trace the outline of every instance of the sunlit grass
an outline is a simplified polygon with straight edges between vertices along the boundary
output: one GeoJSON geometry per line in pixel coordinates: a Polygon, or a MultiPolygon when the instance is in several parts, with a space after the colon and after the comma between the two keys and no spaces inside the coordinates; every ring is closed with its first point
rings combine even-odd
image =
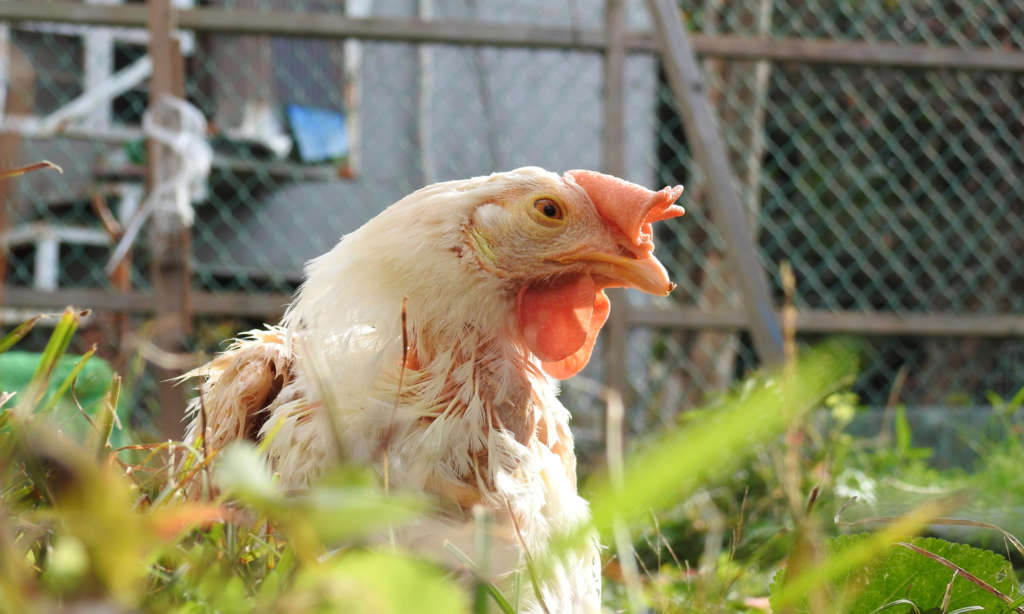
{"type": "MultiPolygon", "coordinates": [[[[212,459],[177,442],[141,443],[115,450],[109,442],[122,383],[116,376],[92,416],[76,410],[72,418],[86,422],[86,435],[76,441],[52,428],[49,416],[74,405],[72,380],[92,355],[83,355],[62,382],[51,381],[83,314],[69,308],[58,320],[30,382],[7,403],[0,419],[0,603],[11,611],[46,611],[73,604],[98,603],[111,611],[138,609],[149,611],[517,612],[517,589],[463,576],[389,545],[388,531],[433,510],[429,497],[386,491],[366,468],[340,467],[304,493],[283,493],[254,446],[239,443],[212,459]],[[193,488],[208,481],[216,490],[212,491],[193,488]]],[[[839,338],[802,351],[794,362],[779,372],[758,373],[712,406],[688,414],[679,426],[640,441],[608,470],[597,470],[582,488],[594,514],[591,524],[554,540],[553,556],[563,554],[594,533],[613,547],[606,552],[605,589],[607,606],[620,611],[710,612],[765,611],[770,582],[776,611],[840,611],[857,603],[858,588],[846,585],[856,572],[956,508],[957,498],[928,501],[903,516],[885,519],[869,537],[835,553],[828,546],[837,526],[825,512],[830,466],[842,435],[822,439],[809,420],[827,397],[849,385],[857,374],[858,344],[839,338]],[[730,542],[724,551],[705,545],[712,557],[678,557],[677,518],[680,509],[702,509],[704,533],[730,542]],[[716,520],[715,488],[747,481],[737,520],[716,520]],[[659,555],[653,567],[632,546],[644,542],[659,555]],[[748,497],[754,470],[764,491],[748,497]],[[770,534],[758,533],[765,522],[778,527],[770,534]],[[785,488],[796,490],[796,505],[787,498],[785,488]]],[[[33,319],[0,339],[2,350],[12,349],[37,321],[33,319]]],[[[929,607],[892,598],[885,611],[927,611],[929,607]]],[[[532,573],[540,579],[548,568],[543,553],[534,553],[532,573]]],[[[1023,396],[1001,404],[1001,416],[1016,413],[1023,396]]],[[[530,577],[523,575],[518,589],[530,593],[530,577]]],[[[1007,444],[1002,452],[1011,457],[1020,444],[1007,444]]],[[[1018,590],[1005,598],[1019,601],[1018,590]]]]}

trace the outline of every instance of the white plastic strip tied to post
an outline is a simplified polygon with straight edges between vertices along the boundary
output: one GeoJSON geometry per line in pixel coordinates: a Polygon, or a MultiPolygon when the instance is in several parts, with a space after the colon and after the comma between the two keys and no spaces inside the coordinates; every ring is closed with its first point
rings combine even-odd
{"type": "Polygon", "coordinates": [[[185,100],[165,94],[149,107],[143,117],[143,130],[146,136],[167,147],[174,156],[173,174],[154,185],[142,204],[126,225],[124,234],[118,243],[106,267],[108,275],[119,265],[131,247],[146,220],[155,213],[160,213],[155,219],[165,224],[169,220],[174,220],[184,227],[192,226],[194,219],[193,202],[204,200],[207,196],[207,181],[211,167],[213,155],[212,149],[206,139],[207,123],[201,112],[185,100]]]}

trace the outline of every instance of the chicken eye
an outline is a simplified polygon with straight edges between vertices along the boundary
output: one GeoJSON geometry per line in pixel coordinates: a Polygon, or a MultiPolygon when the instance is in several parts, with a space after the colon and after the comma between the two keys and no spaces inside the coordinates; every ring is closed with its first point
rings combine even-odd
{"type": "Polygon", "coordinates": [[[561,207],[553,200],[549,198],[540,198],[535,201],[534,204],[535,209],[545,217],[554,220],[561,220],[563,217],[563,212],[561,207]]]}

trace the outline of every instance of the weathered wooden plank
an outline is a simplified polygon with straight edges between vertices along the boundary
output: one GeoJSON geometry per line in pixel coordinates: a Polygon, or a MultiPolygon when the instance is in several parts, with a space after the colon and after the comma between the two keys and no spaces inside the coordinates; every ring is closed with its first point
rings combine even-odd
{"type": "MultiPolygon", "coordinates": [[[[1016,337],[1024,337],[1024,316],[1008,314],[896,313],[807,310],[796,312],[796,330],[802,333],[837,333],[879,336],[1016,337]]],[[[630,312],[630,325],[636,325],[685,329],[710,329],[739,330],[747,327],[746,315],[740,311],[724,310],[710,312],[692,307],[675,306],[670,308],[633,308],[630,312]]]]}
{"type": "MultiPolygon", "coordinates": [[[[183,226],[176,212],[169,212],[165,203],[157,203],[151,216],[150,247],[152,258],[150,273],[155,297],[156,323],[154,340],[158,348],[171,353],[186,352],[188,335],[192,330],[190,252],[190,231],[183,226]]],[[[155,102],[166,96],[184,97],[184,65],[177,39],[171,35],[174,24],[170,0],[147,0],[148,48],[153,67],[149,85],[149,112],[153,112],[155,102]]],[[[175,379],[183,373],[180,368],[156,365],[161,412],[159,420],[163,435],[169,439],[179,439],[183,436],[186,401],[184,388],[175,384],[175,379]]],[[[151,190],[175,175],[178,163],[169,148],[147,137],[147,189],[151,190]]]]}
{"type": "Polygon", "coordinates": [[[127,293],[121,294],[108,290],[86,289],[60,289],[56,291],[42,291],[25,287],[7,286],[4,290],[3,306],[48,311],[60,310],[69,305],[85,309],[92,309],[98,311],[123,311],[135,313],[150,313],[154,308],[154,300],[152,295],[139,293],[127,293]]]}
{"type": "MultiPolygon", "coordinates": [[[[429,21],[405,18],[354,18],[338,13],[310,12],[251,11],[217,8],[195,8],[174,11],[177,27],[189,30],[238,34],[340,38],[347,37],[405,42],[468,44],[495,46],[527,46],[600,50],[604,47],[603,33],[599,30],[537,26],[529,24],[507,24],[458,21],[429,21]]],[[[140,6],[84,5],[65,1],[43,2],[20,0],[0,3],[0,20],[17,21],[40,21],[146,27],[146,11],[140,6]]]]}
{"type": "MultiPolygon", "coordinates": [[[[19,48],[10,41],[8,29],[4,28],[0,34],[0,59],[5,65],[7,82],[4,86],[4,97],[0,101],[0,115],[11,114],[25,114],[34,112],[36,89],[36,73],[31,61],[19,48]]],[[[3,130],[0,134],[0,170],[9,170],[30,161],[21,161],[21,135],[3,130]]],[[[0,237],[6,237],[15,203],[12,197],[16,192],[16,182],[19,178],[0,179],[0,237]]],[[[7,245],[0,244],[0,304],[4,303],[3,286],[7,277],[7,257],[9,249],[7,245]]]]}
{"type": "Polygon", "coordinates": [[[1002,315],[917,314],[891,314],[813,311],[797,313],[797,329],[808,332],[828,332],[879,335],[973,336],[999,337],[1024,336],[1024,316],[1008,314],[1002,315]]]}
{"type": "Polygon", "coordinates": [[[755,347],[762,361],[768,365],[779,365],[784,359],[782,335],[772,304],[765,272],[761,265],[747,213],[736,189],[735,179],[716,120],[707,97],[705,81],[674,0],[648,0],[648,6],[655,24],[664,69],[675,98],[694,157],[707,177],[709,189],[708,199],[714,223],[725,241],[728,262],[738,283],[755,347]]]}
{"type": "Polygon", "coordinates": [[[604,46],[603,32],[597,30],[590,30],[540,26],[529,24],[507,24],[461,21],[431,21],[415,19],[381,18],[376,17],[358,18],[326,13],[291,13],[251,12],[195,9],[181,11],[179,23],[182,28],[199,30],[203,29],[234,33],[288,35],[312,37],[350,37],[385,41],[500,46],[528,46],[599,50],[604,46]]]}
{"type": "MultiPolygon", "coordinates": [[[[537,26],[529,24],[505,24],[462,21],[428,21],[404,18],[354,18],[339,14],[313,13],[256,12],[204,7],[175,11],[178,27],[199,32],[341,38],[345,37],[402,42],[573,49],[601,52],[608,46],[604,30],[537,26]]],[[[726,36],[707,36],[694,34],[692,42],[697,54],[737,59],[905,67],[929,69],[967,69],[1024,72],[1024,51],[1004,49],[966,48],[872,42],[726,36]]],[[[146,11],[142,6],[87,5],[64,1],[13,0],[0,3],[0,19],[12,22],[37,21],[146,27],[146,11]]],[[[624,44],[629,52],[657,52],[657,46],[652,32],[627,31],[624,44]]]]}
{"type": "MultiPolygon", "coordinates": [[[[1024,337],[1024,316],[1011,314],[898,313],[805,310],[797,313],[796,326],[800,333],[839,333],[893,336],[1014,337],[1024,337]]],[[[100,311],[124,311],[137,314],[151,314],[155,308],[155,297],[151,294],[137,291],[122,294],[103,289],[63,289],[51,292],[21,287],[8,286],[3,289],[4,307],[10,307],[57,311],[68,305],[100,311]]],[[[729,310],[705,311],[697,307],[683,306],[661,307],[634,307],[628,311],[627,323],[631,326],[648,326],[689,330],[702,329],[740,330],[746,328],[747,322],[744,312],[729,310]]],[[[287,294],[262,294],[193,292],[193,313],[197,315],[228,315],[257,318],[270,322],[276,321],[293,298],[287,294]]]]}
{"type": "Polygon", "coordinates": [[[0,19],[13,22],[40,21],[86,25],[106,25],[147,28],[147,10],[145,6],[137,5],[126,5],[87,4],[67,1],[43,2],[36,0],[22,0],[0,3],[0,19]]]}
{"type": "Polygon", "coordinates": [[[754,60],[765,59],[782,62],[817,63],[900,67],[924,69],[949,69],[1023,72],[1024,68],[1024,52],[1012,50],[976,48],[944,47],[928,45],[811,39],[775,38],[753,38],[729,35],[707,36],[694,34],[693,47],[702,55],[742,60],[754,60]]]}
{"type": "MultiPolygon", "coordinates": [[[[119,311],[148,315],[156,312],[157,302],[155,295],[138,291],[122,293],[110,290],[96,289],[62,289],[50,292],[21,287],[6,286],[4,290],[3,306],[10,307],[38,309],[44,311],[60,310],[69,305],[101,311],[119,311]]],[[[291,297],[285,294],[210,293],[192,292],[192,313],[199,315],[229,315],[258,318],[273,322],[282,315],[291,297]]]]}
{"type": "Polygon", "coordinates": [[[625,126],[625,62],[626,58],[625,35],[625,12],[622,0],[607,0],[606,5],[605,30],[608,36],[608,46],[604,57],[602,110],[603,114],[602,135],[602,161],[605,172],[618,176],[626,175],[625,148],[626,131],[625,126]]]}
{"type": "MultiPolygon", "coordinates": [[[[622,0],[607,0],[605,7],[605,30],[608,35],[608,46],[603,59],[603,83],[602,162],[605,172],[620,177],[626,175],[625,148],[625,8],[622,0]]],[[[627,378],[627,359],[629,304],[621,288],[607,292],[611,303],[611,312],[604,339],[605,344],[604,359],[605,369],[604,378],[606,386],[618,393],[625,406],[629,407],[629,392],[627,378]]],[[[627,423],[623,420],[619,425],[618,442],[628,441],[627,423]]]]}
{"type": "Polygon", "coordinates": [[[709,329],[714,330],[740,330],[748,327],[748,320],[743,312],[725,309],[710,311],[690,306],[674,305],[670,307],[633,307],[630,312],[630,325],[636,325],[691,330],[709,329]]]}

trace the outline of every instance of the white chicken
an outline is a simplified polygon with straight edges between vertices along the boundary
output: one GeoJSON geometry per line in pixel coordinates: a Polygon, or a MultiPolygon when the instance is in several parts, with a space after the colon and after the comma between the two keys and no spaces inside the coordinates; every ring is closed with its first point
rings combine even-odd
{"type": "MultiPolygon", "coordinates": [[[[194,402],[186,439],[194,443],[203,431],[209,452],[241,438],[259,441],[272,432],[265,458],[285,488],[302,488],[339,458],[334,432],[348,461],[373,464],[383,476],[385,464],[389,488],[427,492],[439,501],[437,517],[405,529],[398,538],[413,550],[444,552],[444,543],[472,535],[474,506],[482,506],[492,515],[497,544],[490,568],[498,579],[522,567],[526,557],[543,551],[550,535],[586,521],[589,507],[576,491],[576,463],[568,412],[558,399],[554,379],[570,378],[585,366],[610,309],[604,288],[625,286],[664,296],[675,287],[653,252],[652,223],[683,214],[676,202],[682,186],[654,191],[606,174],[581,169],[559,175],[532,166],[492,175],[429,185],[401,199],[306,266],[306,279],[280,325],[250,332],[192,375],[204,378],[199,390],[205,412],[194,402]]],[[[524,611],[589,612],[600,610],[599,556],[596,545],[566,558],[544,579],[537,594],[527,591],[524,611]]]]}

